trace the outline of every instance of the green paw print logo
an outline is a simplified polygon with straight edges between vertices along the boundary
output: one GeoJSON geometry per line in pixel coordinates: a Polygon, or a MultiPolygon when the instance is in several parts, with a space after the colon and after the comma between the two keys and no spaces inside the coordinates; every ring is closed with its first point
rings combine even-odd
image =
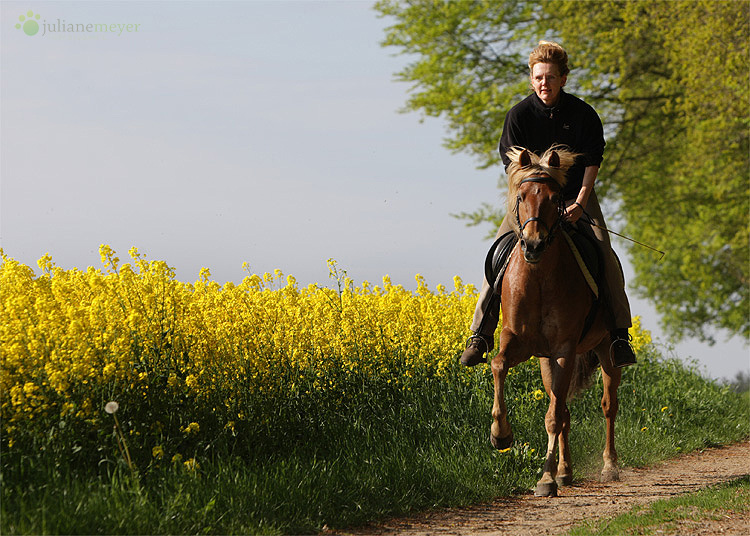
{"type": "Polygon", "coordinates": [[[19,21],[21,22],[16,23],[15,28],[18,29],[23,29],[24,33],[29,36],[35,35],[39,30],[39,23],[37,22],[40,18],[40,14],[34,14],[33,10],[29,10],[25,15],[19,15],[19,21]]]}

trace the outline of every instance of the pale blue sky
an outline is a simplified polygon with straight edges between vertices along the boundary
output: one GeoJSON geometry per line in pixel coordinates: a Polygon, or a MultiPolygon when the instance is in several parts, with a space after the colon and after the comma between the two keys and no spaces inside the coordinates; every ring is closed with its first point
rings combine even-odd
{"type": "MultiPolygon", "coordinates": [[[[328,284],[326,260],[334,257],[356,282],[367,280],[377,284],[386,273],[396,282],[412,288],[415,274],[423,274],[432,288],[441,283],[450,286],[454,275],[479,285],[488,228],[468,228],[449,214],[476,209],[483,201],[500,202],[499,169],[479,171],[469,156],[451,154],[440,145],[445,133],[442,121],[397,112],[406,99],[408,86],[392,79],[406,60],[379,46],[387,20],[379,19],[367,1],[190,2],[3,2],[1,10],[0,151],[0,244],[7,254],[32,266],[47,251],[61,267],[99,266],[98,245],[107,242],[125,259],[130,246],[176,267],[179,280],[194,281],[201,267],[208,267],[216,281],[241,280],[244,261],[257,273],[279,269],[304,283],[328,284]],[[52,32],[58,24],[138,24],[138,32],[52,32]],[[40,31],[32,37],[14,27],[20,14],[39,13],[40,31]]],[[[712,377],[730,376],[749,365],[748,350],[736,341],[710,348],[692,341],[678,345],[678,355],[698,358],[712,377]]],[[[633,309],[657,338],[661,337],[656,315],[647,303],[633,299],[633,309]]]]}

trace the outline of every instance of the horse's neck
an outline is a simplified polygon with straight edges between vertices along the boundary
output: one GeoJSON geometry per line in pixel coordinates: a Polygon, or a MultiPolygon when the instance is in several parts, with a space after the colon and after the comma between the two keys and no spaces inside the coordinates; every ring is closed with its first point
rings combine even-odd
{"type": "Polygon", "coordinates": [[[539,292],[543,293],[556,292],[570,283],[569,259],[565,258],[570,255],[563,240],[558,234],[536,264],[526,263],[519,245],[517,251],[518,261],[511,277],[516,281],[516,289],[521,292],[524,301],[539,292]]]}

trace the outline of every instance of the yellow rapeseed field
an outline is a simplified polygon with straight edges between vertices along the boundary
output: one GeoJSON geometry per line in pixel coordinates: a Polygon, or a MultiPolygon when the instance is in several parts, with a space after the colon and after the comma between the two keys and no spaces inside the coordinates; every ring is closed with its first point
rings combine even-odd
{"type": "MultiPolygon", "coordinates": [[[[2,433],[10,449],[21,427],[33,427],[35,421],[56,422],[70,418],[96,426],[105,418],[103,403],[127,391],[130,400],[148,399],[155,389],[166,389],[179,396],[208,401],[233,412],[226,426],[244,418],[233,397],[293,391],[295,374],[316,378],[306,389],[335,390],[337,376],[355,369],[360,373],[385,374],[406,386],[410,376],[444,376],[446,381],[460,381],[450,369],[464,343],[478,290],[455,277],[450,291],[440,284],[432,291],[418,274],[416,291],[408,291],[385,276],[380,286],[364,282],[357,287],[332,259],[328,264],[336,289],[312,285],[300,289],[294,278],[280,273],[247,276],[240,284],[211,282],[209,270],[203,268],[195,284],[176,281],[174,271],[163,261],[149,261],[133,247],[130,251],[131,262],[122,264],[108,245],[100,248],[104,269],[67,270],[56,267],[48,254],[39,260],[40,274],[2,253],[0,271],[0,393],[2,433]]],[[[649,333],[634,328],[635,348],[650,343],[649,333]]],[[[186,420],[181,427],[185,435],[199,433],[199,425],[186,420]]],[[[154,457],[162,456],[161,446],[154,446],[154,457]]]]}
{"type": "Polygon", "coordinates": [[[441,374],[466,337],[466,323],[476,302],[476,289],[456,278],[451,293],[440,285],[433,293],[419,275],[417,292],[411,292],[385,278],[381,287],[365,282],[356,287],[331,259],[329,268],[338,288],[334,289],[311,285],[300,289],[292,275],[285,278],[281,272],[246,276],[240,285],[214,283],[205,268],[193,285],[175,280],[174,270],[161,261],[148,261],[134,248],[129,251],[133,262],[121,265],[109,246],[99,248],[105,269],[64,270],[55,266],[48,255],[39,260],[40,276],[30,268],[4,255],[0,273],[0,340],[3,348],[0,355],[3,433],[12,439],[15,428],[43,416],[74,414],[80,418],[96,420],[102,417],[96,396],[105,386],[115,398],[119,389],[140,390],[145,398],[156,377],[166,375],[168,388],[210,398],[212,390],[232,393],[235,378],[252,379],[252,383],[243,382],[242,389],[261,392],[279,387],[280,368],[317,371],[320,389],[333,388],[325,371],[332,366],[386,372],[394,363],[383,356],[398,356],[405,375],[419,371],[441,374]]]}

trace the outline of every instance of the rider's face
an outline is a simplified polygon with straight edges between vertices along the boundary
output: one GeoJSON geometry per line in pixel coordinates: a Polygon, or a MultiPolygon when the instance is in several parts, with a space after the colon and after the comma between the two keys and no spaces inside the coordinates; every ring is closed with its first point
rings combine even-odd
{"type": "Polygon", "coordinates": [[[553,106],[558,100],[560,93],[566,82],[568,76],[560,76],[558,67],[554,64],[548,63],[535,63],[532,69],[531,76],[531,84],[537,96],[548,106],[553,106]]]}

